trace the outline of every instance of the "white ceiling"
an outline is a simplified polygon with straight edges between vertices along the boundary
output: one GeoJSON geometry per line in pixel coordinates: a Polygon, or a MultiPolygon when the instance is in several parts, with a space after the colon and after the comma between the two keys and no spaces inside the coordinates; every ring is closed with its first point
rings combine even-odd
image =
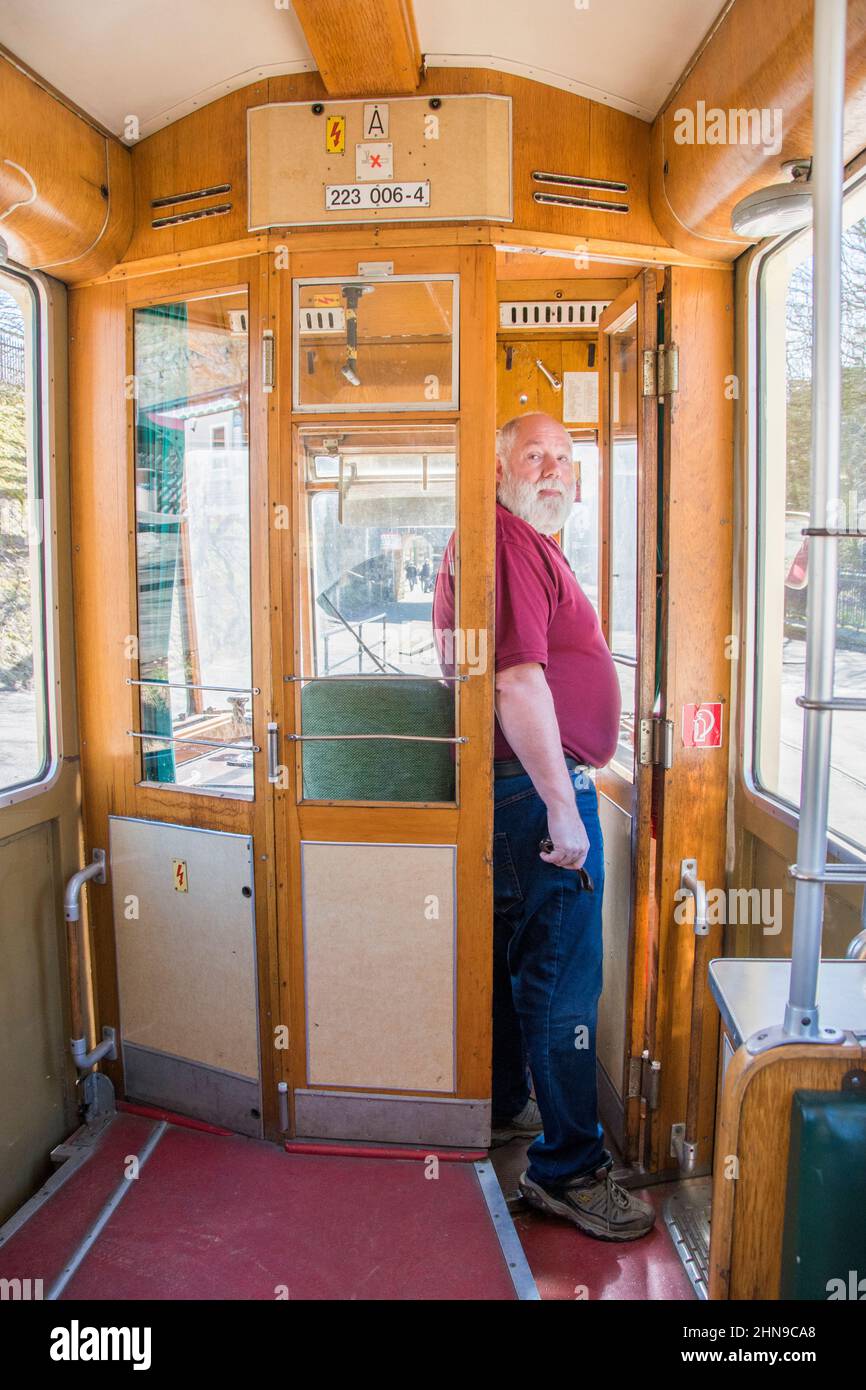
{"type": "MultiPolygon", "coordinates": [[[[125,118],[135,115],[143,136],[231,90],[272,75],[309,70],[315,67],[299,24],[287,0],[122,0],[0,0],[0,42],[78,105],[115,133],[123,134],[125,118]]],[[[727,0],[530,0],[413,0],[420,44],[430,66],[486,66],[530,77],[604,102],[651,121],[727,0]]]]}

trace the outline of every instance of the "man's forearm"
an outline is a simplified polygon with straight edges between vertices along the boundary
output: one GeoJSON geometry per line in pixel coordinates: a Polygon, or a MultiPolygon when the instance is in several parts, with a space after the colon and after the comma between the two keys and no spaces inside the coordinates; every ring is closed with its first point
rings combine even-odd
{"type": "Polygon", "coordinates": [[[496,677],[495,702],[497,717],[506,739],[531,778],[536,790],[549,809],[566,806],[574,808],[574,791],[562,750],[560,734],[552,695],[541,666],[534,663],[509,669],[496,677]]]}

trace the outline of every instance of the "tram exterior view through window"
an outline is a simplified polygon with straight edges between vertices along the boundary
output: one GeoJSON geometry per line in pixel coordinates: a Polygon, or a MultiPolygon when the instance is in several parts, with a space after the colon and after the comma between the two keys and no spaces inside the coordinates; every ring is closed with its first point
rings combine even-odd
{"type": "Polygon", "coordinates": [[[703,1361],[846,1368],[856,1347],[852,1305],[866,1293],[866,0],[496,0],[254,0],[0,3],[0,1096],[0,1303],[75,1304],[13,1325],[24,1363],[112,1360],[140,1369],[235,1373],[234,1347],[265,1347],[248,1303],[572,1301],[627,1374],[703,1361]],[[231,1303],[229,1339],[199,1304],[231,1303]]]}

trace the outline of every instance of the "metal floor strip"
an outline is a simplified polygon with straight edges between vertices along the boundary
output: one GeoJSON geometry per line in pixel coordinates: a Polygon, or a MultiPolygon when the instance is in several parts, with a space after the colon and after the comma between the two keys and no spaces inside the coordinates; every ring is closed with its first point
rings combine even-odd
{"type": "MultiPolygon", "coordinates": [[[[57,1301],[62,1293],[131,1187],[132,1179],[124,1176],[115,1191],[106,1203],[86,1234],[49,1289],[45,1297],[47,1301],[57,1301]]],[[[138,1156],[138,1170],[139,1174],[159,1142],[169,1127],[167,1122],[161,1120],[148,1137],[138,1156]]]]}
{"type": "Polygon", "coordinates": [[[487,1159],[473,1164],[518,1300],[523,1301],[540,1301],[540,1296],[492,1163],[487,1159]]]}
{"type": "Polygon", "coordinates": [[[686,1180],[665,1202],[663,1212],[665,1223],[686,1273],[698,1299],[708,1300],[710,1223],[712,1184],[711,1177],[686,1180]]]}

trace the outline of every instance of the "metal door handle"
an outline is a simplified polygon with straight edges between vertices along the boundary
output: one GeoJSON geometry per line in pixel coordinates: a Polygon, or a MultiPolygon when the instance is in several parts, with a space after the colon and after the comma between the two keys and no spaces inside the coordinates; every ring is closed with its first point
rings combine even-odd
{"type": "Polygon", "coordinates": [[[279,778],[278,768],[279,752],[278,726],[276,722],[269,722],[267,726],[267,745],[268,779],[269,783],[276,783],[279,778]]]}

